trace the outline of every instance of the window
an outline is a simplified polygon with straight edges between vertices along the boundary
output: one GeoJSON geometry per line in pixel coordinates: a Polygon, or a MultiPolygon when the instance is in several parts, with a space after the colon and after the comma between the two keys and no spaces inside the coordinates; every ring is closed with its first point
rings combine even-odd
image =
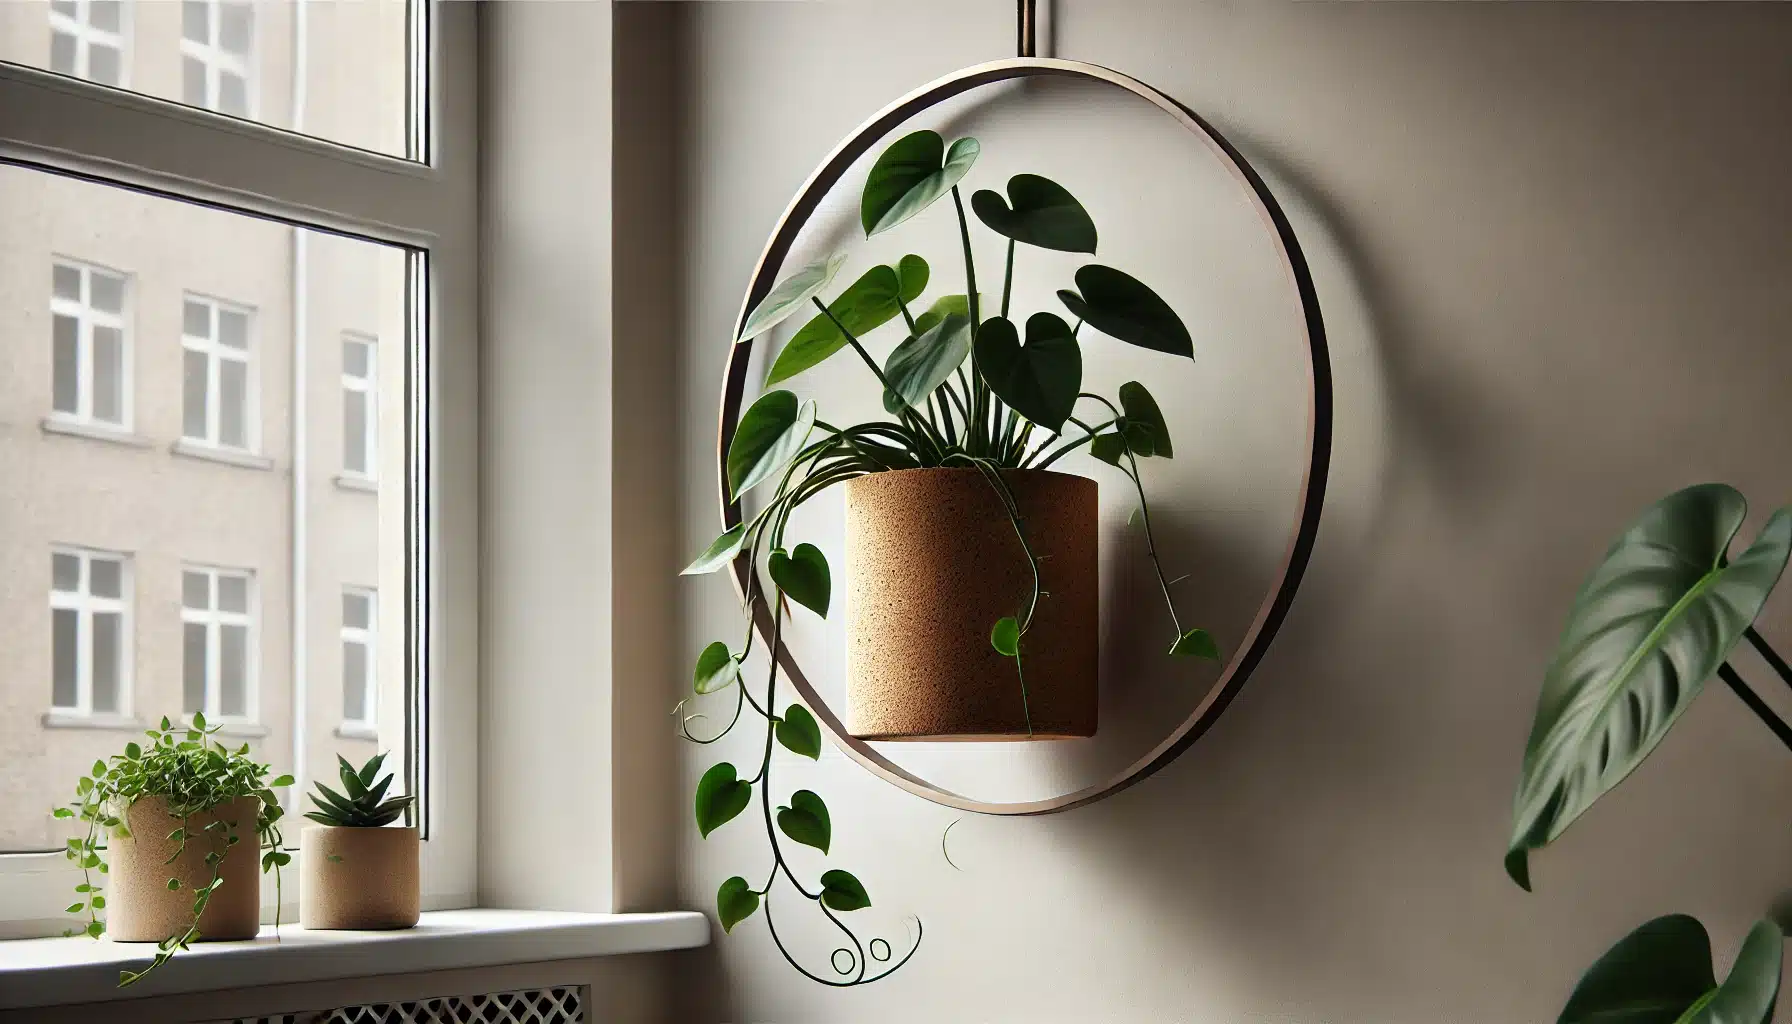
{"type": "Polygon", "coordinates": [[[56,72],[112,86],[126,85],[125,0],[51,0],[49,16],[51,34],[50,67],[56,72]]]}
{"type": "Polygon", "coordinates": [[[252,69],[255,29],[255,11],[249,0],[181,0],[182,100],[187,103],[244,118],[253,117],[255,104],[252,69]]]}
{"type": "Polygon", "coordinates": [[[254,575],[247,571],[206,568],[188,568],[182,571],[181,600],[182,644],[182,712],[204,712],[208,719],[254,721],[256,706],[254,575]]]}
{"type": "Polygon", "coordinates": [[[340,633],[342,658],[343,724],[370,733],[377,725],[377,603],[375,590],[351,587],[343,590],[340,633]]]}
{"type": "Polygon", "coordinates": [[[370,479],[376,475],[377,459],[377,347],[374,338],[353,334],[344,336],[342,347],[343,429],[344,446],[343,465],[346,474],[370,479]]]}
{"type": "Polygon", "coordinates": [[[127,281],[121,274],[59,260],[52,265],[51,282],[52,410],[55,417],[124,428],[129,426],[129,352],[125,314],[127,281]]]}
{"type": "Polygon", "coordinates": [[[51,552],[51,707],[57,710],[85,715],[126,713],[128,706],[128,692],[131,670],[129,561],[124,555],[61,547],[51,552]]]}
{"type": "Polygon", "coordinates": [[[188,296],[183,303],[182,350],[183,405],[182,430],[184,438],[220,447],[251,450],[255,448],[254,383],[250,333],[251,314],[247,310],[210,299],[188,296]]]}

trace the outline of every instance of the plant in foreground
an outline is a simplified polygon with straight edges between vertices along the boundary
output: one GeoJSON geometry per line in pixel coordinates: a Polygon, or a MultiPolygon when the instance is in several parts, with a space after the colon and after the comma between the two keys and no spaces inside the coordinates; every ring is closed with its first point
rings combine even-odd
{"type": "MultiPolygon", "coordinates": [[[[183,930],[160,941],[152,963],[141,972],[121,971],[120,986],[132,984],[200,938],[199,921],[214,893],[223,886],[222,863],[244,839],[234,824],[220,819],[195,827],[191,818],[245,797],[259,800],[254,848],[262,851],[261,871],[273,871],[280,892],[280,871],[292,858],[283,848],[279,822],[284,813],[272,789],[294,784],[290,775],[266,781],[271,768],[250,758],[248,744],[232,750],[213,739],[219,727],[207,725],[204,714],[194,714],[191,726],[181,729],[164,716],[158,727],[146,731],[150,744],[127,743],[123,753],[94,763],[89,773],[78,780],[75,801],[53,811],[56,818],[75,818],[87,824],[85,836],[68,840],[65,856],[82,869],[83,881],[75,887],[79,899],[66,910],[88,918],[82,932],[97,939],[106,929],[98,912],[106,908],[104,887],[96,882],[95,873],[108,874],[105,837],[129,838],[125,811],[140,798],[163,797],[168,812],[168,840],[180,844],[170,863],[196,841],[209,846],[204,860],[211,873],[210,883],[194,887],[190,920],[183,930]]],[[[180,879],[170,877],[165,884],[170,891],[180,889],[180,879]]],[[[279,900],[277,896],[275,925],[279,924],[279,900]]]]}
{"type": "MultiPolygon", "coordinates": [[[[755,516],[723,533],[684,572],[710,573],[746,558],[748,627],[739,651],[718,640],[701,651],[693,678],[698,696],[735,687],[735,707],[725,728],[699,739],[688,727],[701,717],[676,709],[685,739],[710,744],[730,732],[748,706],[765,721],[765,742],[757,771],[745,779],[731,762],[717,763],[702,776],[695,794],[695,819],[705,837],[747,808],[757,787],[773,862],[761,886],[732,876],[717,891],[718,915],[726,931],[765,905],[768,928],[781,954],[802,974],[825,985],[850,986],[884,978],[912,957],[914,949],[877,975],[868,974],[867,947],[837,915],[870,906],[865,887],[846,870],[826,870],[813,888],[797,878],[782,853],[780,836],[828,853],[832,828],[826,804],[814,791],[798,790],[774,812],[770,780],[773,740],[812,760],[820,755],[821,731],[810,712],[793,702],[780,714],[776,709],[777,651],[790,600],[825,618],[832,588],[828,561],[814,544],[785,545],[791,512],[823,491],[862,475],[893,470],[958,467],[979,472],[1005,508],[1016,538],[1015,557],[1028,560],[1032,588],[1015,596],[1015,612],[992,623],[970,623],[1013,665],[1024,707],[1026,638],[1044,594],[1025,519],[1003,474],[1047,467],[1080,448],[1121,471],[1136,492],[1148,550],[1172,626],[1169,655],[1217,659],[1218,651],[1208,632],[1183,627],[1156,549],[1137,460],[1172,457],[1173,442],[1156,400],[1138,381],[1123,385],[1114,400],[1082,390],[1082,328],[1163,354],[1193,359],[1192,338],[1174,310],[1148,287],[1120,270],[1092,263],[1074,272],[1075,288],[1055,293],[1074,324],[1053,310],[1034,312],[1018,327],[1010,314],[1017,246],[1094,254],[1096,227],[1083,206],[1057,182],[1029,173],[1010,178],[1006,196],[985,189],[972,194],[969,206],[983,225],[1007,241],[998,314],[990,317],[979,289],[961,183],[980,153],[978,140],[918,131],[892,142],[870,169],[860,203],[866,237],[895,228],[950,194],[961,241],[965,288],[919,307],[932,273],[920,255],[870,268],[828,302],[822,299],[847,257],[837,254],[807,265],[780,282],[751,309],[733,342],[750,342],[807,307],[817,311],[785,344],[770,367],[768,384],[779,384],[849,349],[881,386],[886,418],[841,427],[819,418],[816,404],[783,389],[766,392],[742,414],[725,459],[731,499],[771,482],[772,494],[755,516]],[[834,979],[803,968],[785,947],[771,918],[771,891],[780,874],[797,893],[815,904],[852,944],[833,951],[834,979]],[[770,668],[762,700],[749,693],[741,670],[755,642],[750,613],[756,596],[770,597],[770,668]],[[873,356],[867,337],[894,322],[904,335],[882,359],[873,356]]],[[[869,959],[887,963],[893,955],[885,939],[869,943],[869,959]]]]}
{"type": "Polygon", "coordinates": [[[340,794],[319,781],[311,798],[317,809],[302,814],[306,818],[326,826],[339,827],[381,827],[398,819],[415,800],[415,796],[409,795],[383,799],[394,777],[391,773],[375,783],[386,754],[382,753],[370,759],[358,770],[338,754],[339,776],[344,791],[340,794]]]}

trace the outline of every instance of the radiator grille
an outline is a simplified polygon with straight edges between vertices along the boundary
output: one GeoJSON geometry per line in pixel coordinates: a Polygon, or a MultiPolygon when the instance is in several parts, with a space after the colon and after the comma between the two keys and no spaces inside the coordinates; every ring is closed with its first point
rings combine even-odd
{"type": "Polygon", "coordinates": [[[436,997],[410,1001],[364,1004],[324,1010],[237,1019],[217,1024],[584,1024],[580,987],[572,986],[463,996],[436,997]]]}

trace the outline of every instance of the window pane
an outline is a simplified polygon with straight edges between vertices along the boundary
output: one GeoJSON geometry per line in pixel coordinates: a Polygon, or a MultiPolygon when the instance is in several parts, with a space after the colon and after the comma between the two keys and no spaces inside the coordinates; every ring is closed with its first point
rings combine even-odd
{"type": "Polygon", "coordinates": [[[96,712],[115,712],[119,710],[120,676],[122,649],[122,616],[115,612],[96,612],[92,619],[92,710],[96,712]]]}
{"type": "Polygon", "coordinates": [[[223,345],[239,350],[248,348],[248,314],[235,310],[219,309],[218,314],[218,341],[223,345]]]}
{"type": "Polygon", "coordinates": [[[343,717],[345,721],[361,722],[369,720],[366,696],[367,666],[367,647],[359,642],[344,642],[342,646],[343,666],[343,717]]]}
{"type": "Polygon", "coordinates": [[[359,391],[344,391],[344,437],[345,441],[344,467],[348,472],[367,474],[370,468],[367,464],[367,428],[366,411],[367,395],[359,391]]]}
{"type": "Polygon", "coordinates": [[[343,371],[346,376],[365,379],[369,374],[370,346],[362,341],[351,340],[343,343],[343,371]]]}
{"type": "Polygon", "coordinates": [[[77,707],[77,621],[78,613],[71,609],[54,609],[52,615],[53,682],[52,691],[52,706],[64,708],[77,707]]]}
{"type": "Polygon", "coordinates": [[[56,297],[78,302],[80,299],[81,273],[77,268],[60,264],[53,266],[53,293],[56,297]]]}
{"type": "Polygon", "coordinates": [[[343,595],[343,626],[362,630],[368,628],[371,620],[371,601],[367,594],[350,592],[343,595]]]}
{"type": "Polygon", "coordinates": [[[210,576],[205,573],[188,571],[183,573],[182,592],[182,606],[189,609],[206,610],[211,608],[210,589],[210,576]]]}
{"type": "Polygon", "coordinates": [[[208,439],[207,414],[208,359],[203,353],[187,351],[183,353],[183,436],[198,439],[208,439]]]}
{"type": "Polygon", "coordinates": [[[65,592],[78,592],[80,584],[80,559],[75,555],[57,552],[52,555],[52,586],[54,590],[65,592]]]}
{"type": "Polygon", "coordinates": [[[79,7],[77,0],[51,0],[51,8],[54,13],[73,19],[78,19],[79,7]]]}
{"type": "MultiPolygon", "coordinates": [[[[91,5],[88,23],[102,32],[103,52],[88,41],[87,67],[79,65],[78,45],[72,33],[52,31],[76,18],[45,17],[44,8],[16,0],[0,0],[0,59],[113,83],[124,64],[136,67],[127,87],[145,94],[207,108],[354,147],[403,158],[424,159],[428,154],[412,152],[413,141],[426,134],[411,127],[411,111],[428,112],[428,96],[412,97],[411,45],[428,34],[412,30],[412,8],[421,15],[434,0],[359,0],[323,3],[294,0],[184,0],[178,8],[164,0],[146,0],[126,9],[115,3],[91,5]],[[302,70],[293,66],[295,53],[305,61],[302,70]]],[[[426,85],[431,76],[418,73],[416,81],[426,85]]]]}
{"type": "Polygon", "coordinates": [[[247,714],[248,647],[247,638],[247,627],[236,625],[219,626],[220,644],[220,693],[219,712],[226,716],[240,717],[247,714]]]}
{"type": "Polygon", "coordinates": [[[95,272],[90,274],[90,305],[100,311],[117,314],[122,313],[123,305],[124,282],[122,278],[109,274],[95,272]]]}
{"type": "Polygon", "coordinates": [[[183,625],[183,695],[182,712],[189,714],[204,710],[205,706],[207,662],[207,626],[196,623],[188,623],[183,625]]]}
{"type": "Polygon", "coordinates": [[[56,411],[74,414],[79,412],[79,346],[78,342],[79,324],[74,318],[56,314],[53,323],[53,407],[56,411]]]}
{"type": "Polygon", "coordinates": [[[189,337],[209,339],[212,333],[211,326],[211,307],[207,304],[189,299],[183,303],[183,333],[189,337]]]}
{"type": "Polygon", "coordinates": [[[89,593],[96,597],[116,599],[122,597],[122,563],[112,558],[91,558],[89,562],[89,593]]]}
{"type": "Polygon", "coordinates": [[[243,361],[232,359],[219,359],[220,396],[219,401],[219,443],[229,446],[243,448],[247,447],[247,366],[243,361]]]}
{"type": "Polygon", "coordinates": [[[248,612],[248,583],[246,577],[222,574],[217,577],[218,597],[218,609],[224,612],[242,614],[248,612]]]}
{"type": "Polygon", "coordinates": [[[96,419],[121,424],[123,417],[123,335],[116,327],[95,326],[93,333],[93,377],[92,414],[96,419]]]}

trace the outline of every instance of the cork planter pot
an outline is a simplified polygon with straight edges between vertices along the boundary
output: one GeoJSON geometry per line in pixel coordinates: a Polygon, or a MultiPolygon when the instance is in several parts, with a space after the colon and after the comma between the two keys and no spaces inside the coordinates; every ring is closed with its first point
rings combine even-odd
{"type": "Polygon", "coordinates": [[[255,938],[259,929],[260,890],[258,821],[260,799],[251,795],[187,817],[184,827],[191,838],[179,855],[180,841],[166,838],[184,825],[181,818],[170,816],[163,797],[141,797],[127,808],[124,819],[131,835],[110,837],[106,931],[114,941],[157,942],[182,933],[191,924],[195,891],[213,880],[213,868],[205,863],[208,852],[224,852],[218,868],[223,884],[213,892],[198,922],[201,940],[235,940],[255,938]],[[208,833],[203,827],[221,819],[232,824],[229,829],[208,833]],[[233,831],[239,841],[231,846],[226,836],[233,831]],[[169,890],[168,879],[178,880],[179,889],[169,890]]]}
{"type": "Polygon", "coordinates": [[[389,930],[414,927],[420,916],[419,831],[414,827],[354,827],[313,825],[301,830],[302,885],[301,890],[301,925],[308,929],[343,930],[389,930]]]}
{"type": "Polygon", "coordinates": [[[981,471],[967,467],[881,472],[854,479],[846,485],[847,530],[848,732],[868,740],[1014,740],[1092,737],[1097,728],[1099,653],[1098,511],[1095,480],[1042,470],[1007,470],[1002,473],[1018,504],[1032,550],[1040,557],[1043,596],[1021,646],[1026,695],[1014,662],[993,649],[989,631],[999,619],[1018,614],[1032,588],[1032,574],[1001,499],[981,471]]]}

